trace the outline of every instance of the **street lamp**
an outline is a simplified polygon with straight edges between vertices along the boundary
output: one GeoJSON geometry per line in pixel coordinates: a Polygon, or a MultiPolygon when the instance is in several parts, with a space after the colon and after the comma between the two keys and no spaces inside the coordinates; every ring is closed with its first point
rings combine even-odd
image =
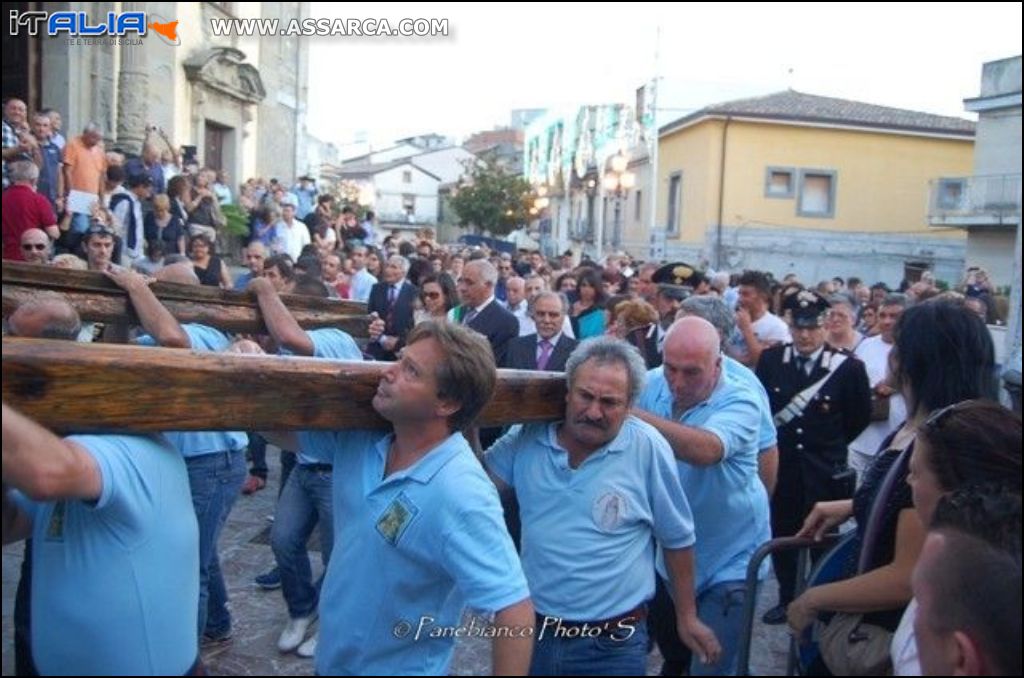
{"type": "Polygon", "coordinates": [[[601,182],[606,194],[612,194],[615,198],[615,205],[613,239],[613,249],[620,249],[622,240],[621,223],[621,214],[622,200],[635,185],[636,181],[635,174],[627,170],[629,161],[627,156],[621,152],[611,158],[610,163],[611,168],[605,175],[601,182]]]}

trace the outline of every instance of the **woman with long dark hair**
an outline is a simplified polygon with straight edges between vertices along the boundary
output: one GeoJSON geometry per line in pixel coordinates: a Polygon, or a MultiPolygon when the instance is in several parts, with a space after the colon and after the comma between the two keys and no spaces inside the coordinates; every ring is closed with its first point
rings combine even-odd
{"type": "Polygon", "coordinates": [[[937,299],[908,308],[897,323],[889,365],[896,384],[907,402],[908,420],[885,441],[852,500],[817,503],[798,535],[819,538],[828,530],[852,516],[857,519],[857,552],[866,551],[857,575],[844,580],[807,589],[788,608],[788,623],[795,633],[802,632],[819,613],[833,611],[864,614],[862,622],[894,631],[911,596],[910,577],[924,540],[925,529],[914,507],[907,479],[908,465],[918,433],[933,411],[967,399],[995,399],[994,345],[983,321],[960,304],[937,299]],[[881,491],[885,487],[892,488],[885,497],[881,491]],[[869,535],[869,516],[874,522],[869,535]]]}
{"type": "Polygon", "coordinates": [[[604,306],[607,298],[600,273],[595,269],[587,267],[580,270],[576,275],[577,287],[576,285],[577,299],[572,305],[570,311],[570,319],[575,336],[580,341],[604,334],[606,318],[604,312],[604,306]]]}
{"type": "MultiPolygon", "coordinates": [[[[912,492],[914,506],[925,528],[931,525],[937,505],[942,497],[972,486],[997,486],[1016,495],[1021,494],[1022,436],[1021,417],[992,401],[968,400],[937,410],[920,427],[909,465],[908,483],[912,492]]],[[[910,602],[895,633],[891,648],[896,675],[921,675],[913,624],[917,607],[916,601],[910,602]]]]}

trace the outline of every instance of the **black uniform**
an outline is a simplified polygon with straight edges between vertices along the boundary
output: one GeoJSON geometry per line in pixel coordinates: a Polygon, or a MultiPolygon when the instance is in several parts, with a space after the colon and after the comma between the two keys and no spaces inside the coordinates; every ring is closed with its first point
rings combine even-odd
{"type": "MultiPolygon", "coordinates": [[[[772,347],[762,353],[755,372],[768,393],[772,413],[776,416],[800,393],[826,376],[830,364],[834,366],[832,374],[799,415],[784,424],[777,418],[779,457],[778,481],[771,503],[772,537],[792,536],[800,529],[806,516],[816,502],[850,498],[853,491],[853,477],[847,466],[848,446],[870,422],[871,392],[864,364],[847,351],[833,348],[826,343],[807,374],[797,366],[797,353],[791,344],[772,347]]],[[[785,605],[793,599],[795,586],[796,552],[788,551],[772,557],[780,588],[780,602],[785,605]]]]}

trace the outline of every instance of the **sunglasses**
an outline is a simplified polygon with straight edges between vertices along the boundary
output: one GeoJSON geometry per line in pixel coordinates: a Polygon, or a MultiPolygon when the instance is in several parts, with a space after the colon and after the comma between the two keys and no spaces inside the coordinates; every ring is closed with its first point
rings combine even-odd
{"type": "Polygon", "coordinates": [[[967,404],[973,401],[967,400],[948,405],[934,411],[921,426],[922,430],[934,431],[938,431],[947,420],[955,413],[967,404]]]}
{"type": "Polygon", "coordinates": [[[34,250],[39,251],[43,251],[48,248],[48,244],[36,243],[34,244],[30,243],[25,244],[21,244],[21,249],[28,251],[34,250]]]}
{"type": "Polygon", "coordinates": [[[423,292],[420,297],[427,299],[436,299],[441,297],[441,292],[423,292]]]}

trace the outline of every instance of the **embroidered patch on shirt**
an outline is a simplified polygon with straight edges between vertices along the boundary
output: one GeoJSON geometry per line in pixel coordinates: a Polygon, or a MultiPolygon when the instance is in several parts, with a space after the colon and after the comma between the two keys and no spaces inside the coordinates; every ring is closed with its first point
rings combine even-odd
{"type": "Polygon", "coordinates": [[[46,532],[46,539],[59,541],[63,540],[64,527],[66,511],[66,502],[62,500],[57,502],[54,506],[46,532]]]}
{"type": "Polygon", "coordinates": [[[377,531],[392,545],[396,545],[407,527],[419,510],[404,493],[400,493],[391,503],[379,518],[376,524],[377,531]]]}
{"type": "Polygon", "coordinates": [[[602,532],[612,532],[621,526],[627,517],[628,503],[625,497],[615,490],[609,490],[600,495],[594,502],[592,508],[592,517],[594,522],[602,532]]]}

